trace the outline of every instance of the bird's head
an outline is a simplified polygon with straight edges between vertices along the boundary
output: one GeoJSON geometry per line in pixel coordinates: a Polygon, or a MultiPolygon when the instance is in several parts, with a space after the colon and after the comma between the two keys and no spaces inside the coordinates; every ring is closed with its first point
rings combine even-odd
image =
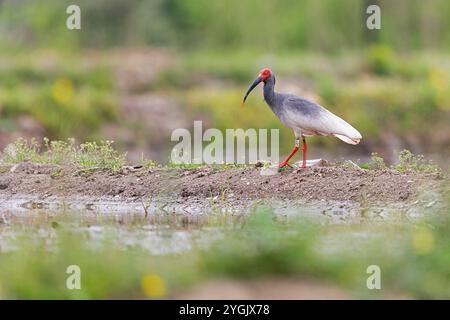
{"type": "Polygon", "coordinates": [[[268,68],[264,68],[259,72],[258,76],[251,85],[248,90],[244,97],[242,104],[243,105],[251,91],[261,82],[266,82],[272,75],[272,73],[270,69],[268,68]]]}

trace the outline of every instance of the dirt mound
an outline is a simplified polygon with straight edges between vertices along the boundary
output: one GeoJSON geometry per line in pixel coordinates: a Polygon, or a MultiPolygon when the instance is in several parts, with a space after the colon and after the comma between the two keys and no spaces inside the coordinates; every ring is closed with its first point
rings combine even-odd
{"type": "Polygon", "coordinates": [[[425,177],[417,174],[402,174],[392,171],[366,171],[347,168],[333,167],[320,167],[304,170],[286,171],[274,176],[261,176],[258,170],[252,169],[215,172],[211,170],[197,174],[192,172],[192,179],[186,179],[182,195],[208,196],[231,192],[251,199],[263,197],[273,197],[290,199],[301,198],[305,199],[350,200],[362,200],[362,198],[392,201],[405,200],[416,194],[417,188],[425,177]]]}
{"type": "Polygon", "coordinates": [[[141,198],[157,196],[169,197],[181,201],[196,198],[220,197],[229,201],[236,200],[251,200],[267,198],[276,199],[328,200],[376,202],[402,201],[414,199],[422,186],[436,184],[438,178],[430,174],[402,173],[390,170],[380,171],[364,170],[342,167],[315,167],[302,170],[288,170],[272,176],[261,175],[260,169],[251,167],[221,170],[207,167],[195,169],[138,168],[130,167],[124,168],[121,173],[114,174],[100,171],[91,171],[75,167],[23,163],[12,167],[3,167],[0,174],[0,195],[5,196],[23,195],[54,196],[78,196],[101,197],[108,196],[131,201],[141,198]]]}

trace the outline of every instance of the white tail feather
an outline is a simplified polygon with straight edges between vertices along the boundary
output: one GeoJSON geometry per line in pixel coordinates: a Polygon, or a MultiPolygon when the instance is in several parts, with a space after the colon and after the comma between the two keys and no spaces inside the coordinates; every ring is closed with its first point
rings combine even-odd
{"type": "Polygon", "coordinates": [[[328,111],[327,110],[320,119],[323,125],[327,127],[328,133],[349,144],[355,145],[359,143],[362,138],[361,134],[353,127],[344,120],[328,111]]]}
{"type": "Polygon", "coordinates": [[[338,134],[334,134],[332,135],[336,137],[337,138],[338,138],[343,141],[349,144],[355,145],[359,143],[360,139],[357,139],[353,140],[345,136],[338,134]]]}
{"type": "MultiPolygon", "coordinates": [[[[346,143],[356,145],[362,139],[362,135],[357,130],[344,120],[321,106],[310,102],[306,102],[314,105],[315,112],[310,115],[305,112],[299,112],[297,108],[293,108],[287,103],[284,113],[280,118],[284,124],[304,135],[315,135],[334,136],[346,143]]],[[[297,97],[291,97],[290,99],[286,99],[286,102],[298,103],[301,105],[306,103],[305,101],[297,97]]]]}

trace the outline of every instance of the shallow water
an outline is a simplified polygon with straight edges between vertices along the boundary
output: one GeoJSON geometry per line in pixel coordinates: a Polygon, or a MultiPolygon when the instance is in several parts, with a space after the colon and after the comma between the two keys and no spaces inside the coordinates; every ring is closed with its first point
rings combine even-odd
{"type": "Polygon", "coordinates": [[[249,201],[245,203],[229,203],[212,198],[201,202],[197,201],[180,203],[169,199],[157,199],[147,203],[137,202],[125,202],[115,198],[92,199],[88,198],[41,198],[29,196],[0,199],[0,252],[14,250],[16,239],[23,237],[42,243],[51,249],[56,247],[58,229],[63,228],[79,234],[87,240],[90,245],[95,246],[107,238],[120,248],[138,247],[154,255],[176,254],[198,248],[205,248],[211,243],[223,237],[225,230],[241,227],[245,223],[247,215],[258,206],[270,207],[277,220],[285,220],[307,218],[326,224],[359,224],[366,221],[378,222],[389,221],[410,221],[426,216],[428,212],[432,213],[440,204],[439,198],[425,196],[411,204],[399,203],[374,205],[368,208],[359,203],[348,201],[315,201],[311,202],[284,200],[249,201]]]}

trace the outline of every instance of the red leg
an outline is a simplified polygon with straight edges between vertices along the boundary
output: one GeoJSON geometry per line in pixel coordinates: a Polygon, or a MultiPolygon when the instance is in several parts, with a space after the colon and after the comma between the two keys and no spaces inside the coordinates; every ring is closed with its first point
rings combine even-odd
{"type": "Polygon", "coordinates": [[[279,168],[283,168],[284,166],[288,165],[290,166],[288,162],[289,162],[289,161],[296,152],[298,151],[299,147],[297,146],[296,145],[288,157],[281,163],[280,162],[279,168]]]}
{"type": "Polygon", "coordinates": [[[302,168],[306,168],[307,151],[307,146],[305,137],[304,136],[302,137],[303,145],[302,149],[303,153],[303,159],[302,168]]]}

